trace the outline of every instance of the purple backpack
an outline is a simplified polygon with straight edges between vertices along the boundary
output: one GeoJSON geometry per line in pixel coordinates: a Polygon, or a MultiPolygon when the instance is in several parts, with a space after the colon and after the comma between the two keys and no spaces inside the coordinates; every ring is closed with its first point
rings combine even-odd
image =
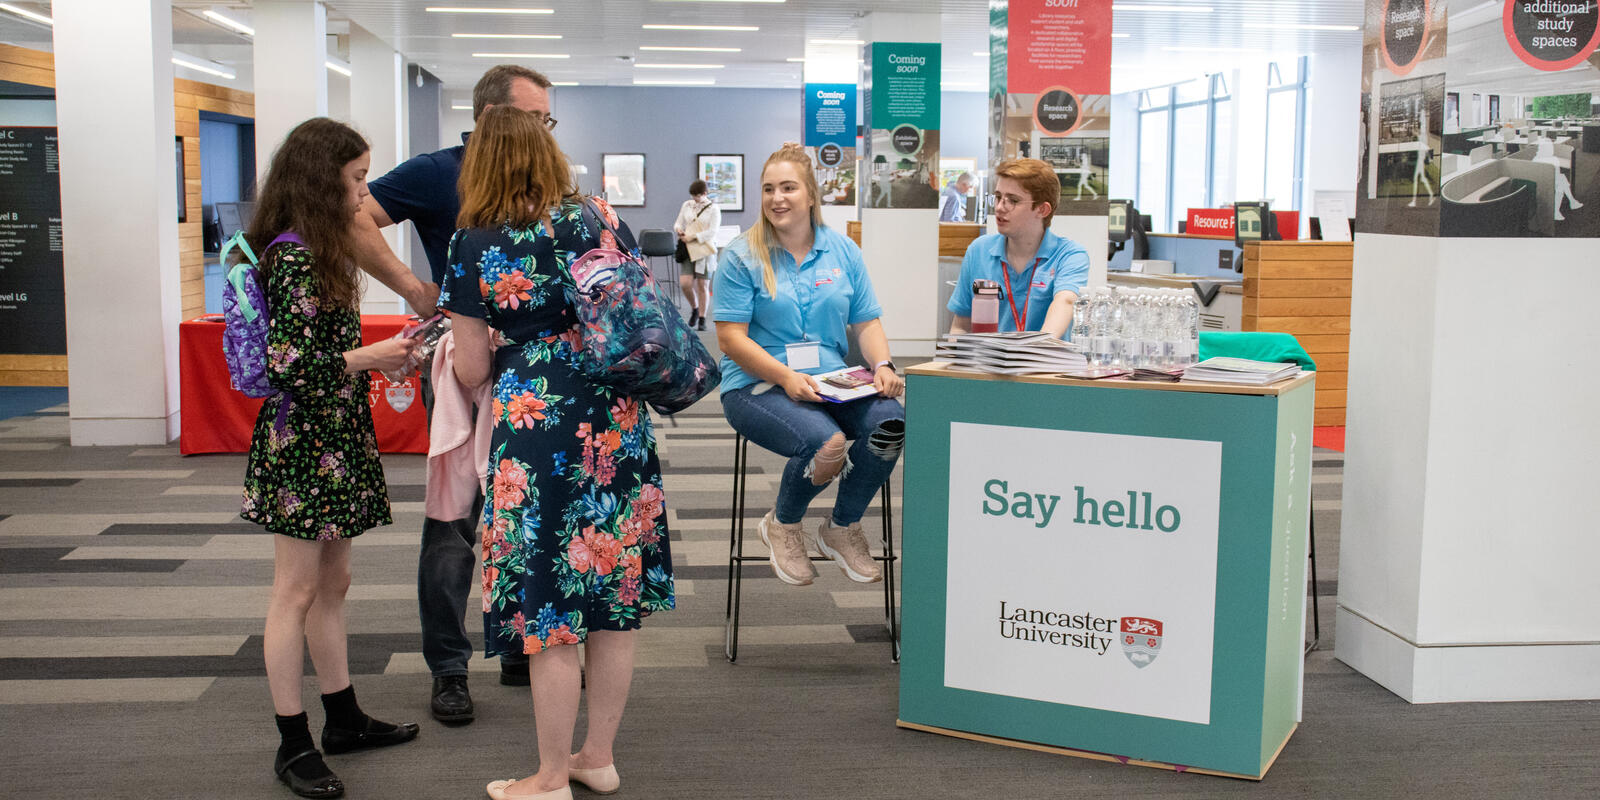
{"type": "MultiPolygon", "coordinates": [[[[228,272],[223,291],[223,311],[225,324],[223,347],[232,386],[247,396],[255,398],[269,397],[278,391],[269,384],[267,376],[267,344],[269,325],[269,308],[257,258],[247,242],[243,231],[238,231],[223,245],[220,258],[225,264],[231,248],[238,247],[244,257],[228,272]]],[[[280,242],[303,243],[294,232],[285,232],[271,241],[267,249],[280,242]]]]}

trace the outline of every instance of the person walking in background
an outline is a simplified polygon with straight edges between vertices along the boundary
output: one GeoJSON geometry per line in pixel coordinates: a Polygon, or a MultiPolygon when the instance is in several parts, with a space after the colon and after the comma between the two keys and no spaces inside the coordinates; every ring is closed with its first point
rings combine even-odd
{"type": "MultiPolygon", "coordinates": [[[[506,106],[484,112],[462,162],[460,229],[452,241],[440,305],[453,316],[456,376],[468,387],[491,381],[494,426],[484,516],[483,603],[488,654],[526,653],[532,657],[532,691],[539,755],[538,772],[519,780],[497,780],[486,786],[490,798],[570,799],[569,778],[603,794],[621,786],[612,749],[631,683],[637,630],[646,615],[675,607],[665,501],[650,412],[639,402],[593,382],[575,361],[581,330],[563,287],[571,287],[570,264],[597,246],[614,247],[611,234],[585,218],[568,163],[538,116],[506,106]],[[576,754],[570,751],[584,677],[588,696],[587,736],[576,754]],[[575,644],[586,643],[586,664],[581,672],[575,644]]],[[[609,207],[596,200],[598,210],[614,219],[609,207]]]]}
{"type": "Polygon", "coordinates": [[[790,143],[766,159],[761,176],[761,220],[723,250],[715,279],[713,318],[723,354],[721,393],[724,414],[733,428],[753,442],[790,459],[781,478],[776,506],[758,524],[777,578],[791,585],[810,585],[815,574],[807,547],[811,544],[836,563],[852,581],[880,581],[882,572],[870,553],[859,521],[872,497],[894,469],[904,444],[904,408],[896,399],[904,388],[891,359],[880,307],[857,245],[823,224],[811,160],[800,146],[790,143]],[[867,361],[879,394],[845,403],[822,402],[814,375],[846,367],[847,329],[852,330],[867,361]],[[838,476],[842,480],[830,518],[822,520],[814,538],[803,531],[802,522],[810,502],[838,476]]]}
{"type": "MultiPolygon", "coordinates": [[[[430,708],[437,721],[463,725],[474,720],[475,710],[467,684],[468,666],[474,648],[464,626],[468,595],[475,572],[475,553],[478,541],[475,510],[464,519],[449,521],[424,518],[417,579],[423,655],[433,677],[430,708]]],[[[371,194],[356,219],[357,259],[363,269],[374,275],[399,269],[410,271],[389,249],[378,229],[407,220],[412,221],[423,244],[434,284],[444,283],[447,245],[456,228],[459,205],[457,185],[465,149],[464,144],[413,157],[371,183],[371,194]]],[[[517,65],[501,65],[490,68],[476,84],[473,94],[473,115],[475,122],[488,108],[509,106],[533,113],[546,128],[555,128],[556,120],[550,116],[550,82],[543,74],[517,65]]],[[[521,653],[507,653],[501,660],[500,682],[505,685],[528,685],[528,663],[521,653]]],[[[431,421],[433,401],[432,388],[425,370],[422,377],[423,399],[431,421]]],[[[431,314],[435,293],[423,307],[412,301],[418,313],[431,314]]]]}
{"type": "Polygon", "coordinates": [[[688,260],[680,263],[680,287],[691,306],[690,325],[704,332],[706,315],[709,310],[709,276],[715,266],[716,250],[713,241],[717,230],[721,225],[721,208],[709,198],[705,181],[696,179],[689,187],[690,199],[683,203],[673,227],[688,260]]]}
{"type": "Polygon", "coordinates": [[[963,172],[944,187],[939,222],[966,222],[965,209],[966,195],[970,192],[974,181],[974,176],[969,172],[963,172]]]}
{"type": "Polygon", "coordinates": [[[368,143],[352,128],[325,118],[314,118],[294,128],[273,156],[246,239],[261,258],[269,322],[266,357],[268,381],[278,392],[267,399],[258,415],[248,455],[241,516],[274,532],[274,575],[263,643],[266,671],[281,742],[274,763],[275,774],[299,796],[321,798],[342,796],[345,788],[314,745],[301,701],[304,651],[309,648],[326,716],[321,745],[328,754],[404,743],[419,734],[416,723],[396,725],[370,718],[359,708],[349,676],[344,601],[351,578],[351,537],[392,521],[368,402],[369,370],[400,370],[414,347],[410,339],[391,339],[362,347],[358,308],[361,291],[348,226],[367,194],[368,143]]]}

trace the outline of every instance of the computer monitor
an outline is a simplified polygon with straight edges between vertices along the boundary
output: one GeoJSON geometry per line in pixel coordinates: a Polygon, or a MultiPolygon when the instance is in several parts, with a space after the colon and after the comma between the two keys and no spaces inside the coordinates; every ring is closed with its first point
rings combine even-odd
{"type": "Polygon", "coordinates": [[[215,206],[218,224],[219,237],[224,241],[232,236],[236,231],[247,230],[253,216],[254,202],[217,202],[215,206]]]}
{"type": "Polygon", "coordinates": [[[1246,241],[1276,240],[1280,238],[1276,229],[1275,218],[1266,202],[1234,202],[1235,240],[1236,246],[1242,247],[1246,241]]]}
{"type": "Polygon", "coordinates": [[[1131,200],[1110,200],[1108,212],[1108,237],[1111,242],[1119,243],[1127,241],[1132,236],[1132,228],[1135,223],[1133,205],[1131,200]]]}

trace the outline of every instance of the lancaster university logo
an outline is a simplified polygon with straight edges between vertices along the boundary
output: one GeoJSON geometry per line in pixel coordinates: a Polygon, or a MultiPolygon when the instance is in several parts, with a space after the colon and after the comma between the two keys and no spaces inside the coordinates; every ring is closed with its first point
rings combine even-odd
{"type": "Polygon", "coordinates": [[[1150,665],[1159,653],[1162,641],[1163,623],[1159,620],[1137,617],[1122,617],[1120,621],[1121,644],[1124,653],[1131,663],[1141,669],[1150,665]]]}
{"type": "Polygon", "coordinates": [[[416,398],[417,388],[417,379],[413,377],[399,382],[393,382],[379,375],[373,375],[369,391],[369,405],[376,409],[380,397],[397,413],[403,413],[410,408],[416,398]]]}

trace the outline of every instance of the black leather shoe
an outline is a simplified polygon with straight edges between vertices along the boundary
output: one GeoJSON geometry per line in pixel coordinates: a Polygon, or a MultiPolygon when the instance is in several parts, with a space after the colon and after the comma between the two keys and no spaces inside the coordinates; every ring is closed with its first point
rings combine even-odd
{"type": "Polygon", "coordinates": [[[324,775],[313,778],[300,778],[289,768],[294,764],[306,758],[315,756],[320,758],[318,751],[313,748],[301,752],[289,758],[275,758],[274,770],[280,780],[298,796],[310,798],[337,798],[343,796],[345,788],[339,778],[329,770],[324,775]]]}
{"type": "Polygon", "coordinates": [[[474,705],[467,687],[467,675],[453,675],[433,678],[431,710],[435,719],[446,724],[464,724],[472,722],[474,718],[474,705]]]}
{"type": "Polygon", "coordinates": [[[531,682],[529,670],[529,662],[525,661],[518,663],[508,663],[502,660],[500,670],[499,684],[507,686],[529,686],[531,682]]]}
{"type": "Polygon", "coordinates": [[[415,723],[403,723],[393,726],[387,730],[373,730],[373,721],[369,719],[368,730],[358,731],[328,726],[323,729],[321,740],[323,750],[330,754],[338,754],[357,750],[390,746],[412,741],[419,734],[419,726],[415,723]]]}

